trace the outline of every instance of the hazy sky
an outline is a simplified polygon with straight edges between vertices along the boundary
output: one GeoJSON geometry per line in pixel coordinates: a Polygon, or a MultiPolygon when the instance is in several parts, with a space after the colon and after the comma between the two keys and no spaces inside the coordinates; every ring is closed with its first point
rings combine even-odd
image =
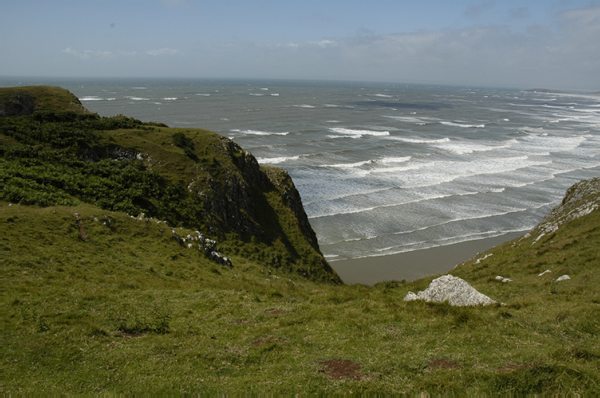
{"type": "Polygon", "coordinates": [[[206,1],[184,0],[0,0],[0,76],[160,77],[326,79],[516,87],[540,87],[562,89],[600,90],[600,1],[580,0],[438,0],[357,1],[353,0],[222,0],[206,1]]]}

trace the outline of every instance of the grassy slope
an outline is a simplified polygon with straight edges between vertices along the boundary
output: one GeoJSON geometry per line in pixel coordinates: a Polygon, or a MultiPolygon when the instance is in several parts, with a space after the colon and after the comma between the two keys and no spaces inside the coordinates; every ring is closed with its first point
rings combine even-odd
{"type": "MultiPolygon", "coordinates": [[[[410,283],[384,283],[371,287],[361,285],[341,286],[307,281],[260,265],[250,259],[233,255],[234,270],[221,267],[173,239],[171,229],[152,221],[139,221],[120,213],[103,211],[91,205],[41,208],[0,203],[2,269],[1,290],[3,351],[0,357],[3,376],[2,392],[71,393],[142,392],[365,392],[547,392],[600,393],[600,276],[598,272],[600,253],[600,209],[566,223],[553,233],[538,240],[536,234],[501,246],[480,255],[493,254],[478,264],[471,260],[451,272],[470,282],[475,288],[506,305],[475,308],[455,308],[445,305],[402,301],[408,291],[424,290],[434,276],[410,283]],[[352,360],[361,367],[340,380],[330,379],[324,361],[333,359],[352,360]],[[74,212],[80,214],[88,241],[82,240],[74,212]],[[555,284],[552,279],[566,273],[573,279],[555,284]],[[505,284],[495,280],[497,274],[514,280],[505,284]],[[553,273],[537,276],[548,268],[553,273]]],[[[180,237],[193,231],[177,228],[180,237]]]]}
{"type": "Polygon", "coordinates": [[[83,107],[77,97],[63,88],[56,86],[25,86],[21,87],[3,88],[0,91],[0,105],[6,106],[12,100],[14,96],[25,93],[33,97],[35,101],[35,111],[68,111],[75,112],[80,114],[89,113],[89,111],[83,107]]]}
{"type": "MultiPolygon", "coordinates": [[[[302,222],[284,200],[285,193],[295,189],[287,174],[282,169],[252,167],[253,157],[226,138],[202,129],[179,129],[164,127],[152,123],[145,125],[133,121],[128,128],[93,131],[97,139],[82,150],[88,153],[105,153],[107,148],[117,146],[130,149],[139,154],[148,171],[156,172],[179,187],[180,203],[155,197],[148,199],[155,208],[162,207],[162,213],[157,215],[167,218],[172,225],[184,225],[219,241],[219,251],[229,257],[242,254],[262,264],[285,269],[315,280],[325,280],[340,284],[341,280],[323,258],[316,244],[311,242],[302,231],[302,222]],[[231,223],[240,222],[244,216],[251,221],[247,223],[264,232],[260,239],[253,239],[253,232],[243,233],[231,223]],[[188,153],[173,144],[173,137],[175,133],[184,134],[193,144],[194,149],[188,153]]],[[[27,176],[34,175],[37,185],[26,194],[33,199],[20,203],[35,203],[36,193],[30,191],[50,186],[47,181],[61,179],[54,176],[48,176],[49,167],[57,164],[32,164],[31,160],[19,163],[20,159],[11,159],[8,177],[3,173],[7,186],[12,184],[10,178],[21,174],[27,168],[27,176]]],[[[39,102],[61,111],[72,95],[68,91],[52,87],[25,87],[18,90],[25,90],[39,102]],[[55,90],[62,90],[59,96],[55,90]]],[[[9,136],[0,133],[1,152],[16,147],[25,146],[9,136]]],[[[58,150],[46,142],[33,140],[32,147],[42,151],[58,150]]],[[[63,194],[62,187],[69,182],[59,181],[50,192],[68,198],[70,193],[63,194]]],[[[85,176],[76,186],[99,182],[97,177],[85,176]]],[[[22,118],[24,123],[34,131],[40,122],[22,118]]],[[[66,124],[54,123],[57,129],[80,129],[66,124]]],[[[103,198],[81,200],[74,198],[79,202],[96,203],[103,198]]],[[[6,96],[14,89],[0,89],[0,94],[6,96]]],[[[57,148],[67,153],[73,148],[57,148]]],[[[10,187],[17,192],[22,187],[10,187]]]]}

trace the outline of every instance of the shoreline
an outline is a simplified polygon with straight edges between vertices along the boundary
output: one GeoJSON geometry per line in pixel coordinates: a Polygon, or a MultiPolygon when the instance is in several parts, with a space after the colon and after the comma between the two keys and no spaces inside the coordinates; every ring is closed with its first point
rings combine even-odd
{"type": "Polygon", "coordinates": [[[527,232],[514,232],[491,238],[486,238],[430,248],[384,256],[370,257],[330,262],[330,266],[334,269],[346,284],[354,284],[359,283],[369,285],[384,281],[395,280],[402,280],[411,281],[431,275],[446,273],[453,269],[456,265],[460,264],[474,257],[479,253],[524,235],[527,232]]]}

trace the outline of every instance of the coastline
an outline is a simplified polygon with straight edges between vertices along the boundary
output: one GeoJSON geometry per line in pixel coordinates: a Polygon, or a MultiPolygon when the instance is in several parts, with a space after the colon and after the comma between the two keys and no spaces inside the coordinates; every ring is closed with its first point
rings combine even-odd
{"type": "Polygon", "coordinates": [[[384,281],[395,280],[401,280],[412,281],[430,275],[445,273],[451,270],[457,265],[474,257],[479,253],[519,237],[527,232],[514,232],[491,238],[481,239],[390,255],[330,262],[331,267],[335,270],[344,282],[348,284],[359,283],[369,285],[384,281]]]}

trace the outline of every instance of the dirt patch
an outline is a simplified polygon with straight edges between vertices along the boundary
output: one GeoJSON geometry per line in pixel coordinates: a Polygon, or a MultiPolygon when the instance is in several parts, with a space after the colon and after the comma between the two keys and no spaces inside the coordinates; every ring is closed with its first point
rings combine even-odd
{"type": "Polygon", "coordinates": [[[330,360],[318,362],[319,364],[324,366],[326,368],[320,371],[330,380],[341,380],[347,378],[353,380],[360,380],[363,376],[360,372],[360,364],[357,363],[351,360],[333,359],[330,360]]]}
{"type": "Polygon", "coordinates": [[[267,310],[262,313],[266,314],[275,315],[284,314],[284,311],[283,311],[279,309],[273,309],[271,310],[267,310]]]}
{"type": "Polygon", "coordinates": [[[434,370],[439,369],[457,369],[461,367],[456,363],[448,359],[444,358],[437,358],[439,359],[434,359],[427,362],[427,363],[429,367],[430,368],[434,370]]]}

